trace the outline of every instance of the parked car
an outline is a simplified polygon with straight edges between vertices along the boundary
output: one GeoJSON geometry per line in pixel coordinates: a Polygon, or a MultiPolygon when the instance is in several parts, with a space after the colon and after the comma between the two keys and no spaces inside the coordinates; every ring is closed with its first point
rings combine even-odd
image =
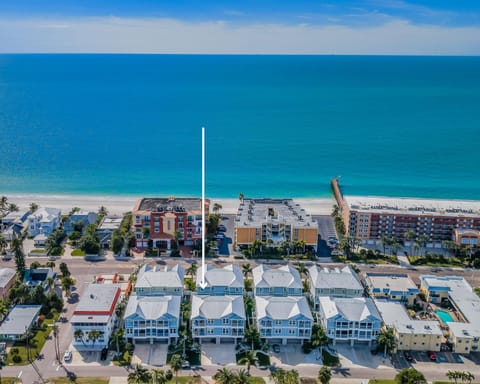
{"type": "Polygon", "coordinates": [[[272,349],[275,353],[279,353],[280,351],[280,346],[278,344],[274,344],[273,346],[272,344],[272,349]]]}
{"type": "Polygon", "coordinates": [[[433,351],[429,351],[428,353],[427,351],[428,356],[431,361],[435,361],[437,360],[436,355],[433,351]]]}
{"type": "Polygon", "coordinates": [[[220,225],[217,227],[217,231],[222,232],[226,232],[227,230],[225,226],[224,225],[220,225]]]}
{"type": "Polygon", "coordinates": [[[222,233],[220,232],[216,234],[215,239],[220,240],[224,239],[225,235],[222,233]]]}
{"type": "Polygon", "coordinates": [[[108,348],[103,348],[101,351],[100,359],[103,361],[106,360],[108,353],[108,348]]]}
{"type": "Polygon", "coordinates": [[[190,368],[190,364],[189,361],[185,360],[183,360],[182,363],[182,369],[188,369],[190,368]]]}
{"type": "Polygon", "coordinates": [[[413,357],[411,353],[408,351],[404,351],[404,353],[403,353],[405,358],[407,361],[411,362],[413,361],[413,357]]]}
{"type": "Polygon", "coordinates": [[[72,352],[70,350],[66,350],[68,351],[65,351],[64,356],[63,358],[65,362],[70,362],[72,359],[72,352]]]}

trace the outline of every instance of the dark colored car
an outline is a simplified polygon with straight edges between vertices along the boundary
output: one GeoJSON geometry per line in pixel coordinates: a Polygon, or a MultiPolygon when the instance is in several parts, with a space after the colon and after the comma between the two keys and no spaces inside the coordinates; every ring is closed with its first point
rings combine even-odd
{"type": "Polygon", "coordinates": [[[436,361],[436,354],[434,352],[430,351],[426,353],[428,354],[428,356],[431,361],[436,361]]]}
{"type": "Polygon", "coordinates": [[[272,348],[275,353],[279,353],[280,351],[280,346],[278,344],[274,344],[273,346],[272,344],[272,348]]]}
{"type": "Polygon", "coordinates": [[[403,353],[406,360],[410,362],[414,361],[413,360],[413,357],[411,353],[407,351],[403,351],[405,352],[403,353]]]}
{"type": "Polygon", "coordinates": [[[224,225],[220,225],[217,227],[217,231],[222,232],[226,232],[227,230],[225,226],[224,225]]]}
{"type": "Polygon", "coordinates": [[[107,348],[103,348],[101,351],[100,359],[103,361],[106,360],[108,352],[108,349],[107,348]]]}

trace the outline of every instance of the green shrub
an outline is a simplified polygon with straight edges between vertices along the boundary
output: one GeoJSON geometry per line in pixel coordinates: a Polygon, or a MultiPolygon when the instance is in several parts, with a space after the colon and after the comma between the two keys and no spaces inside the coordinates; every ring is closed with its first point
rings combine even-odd
{"type": "Polygon", "coordinates": [[[19,353],[19,348],[15,347],[12,347],[10,351],[12,355],[15,355],[19,353]]]}
{"type": "Polygon", "coordinates": [[[22,357],[20,355],[16,354],[12,357],[12,361],[17,364],[21,362],[22,362],[22,357]]]}

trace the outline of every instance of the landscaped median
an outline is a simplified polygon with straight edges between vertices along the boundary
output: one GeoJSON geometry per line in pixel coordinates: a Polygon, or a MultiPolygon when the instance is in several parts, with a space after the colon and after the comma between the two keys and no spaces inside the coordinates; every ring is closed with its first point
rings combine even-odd
{"type": "Polygon", "coordinates": [[[71,256],[75,256],[82,257],[86,255],[84,251],[79,248],[76,248],[78,249],[74,249],[71,253],[71,256]]]}

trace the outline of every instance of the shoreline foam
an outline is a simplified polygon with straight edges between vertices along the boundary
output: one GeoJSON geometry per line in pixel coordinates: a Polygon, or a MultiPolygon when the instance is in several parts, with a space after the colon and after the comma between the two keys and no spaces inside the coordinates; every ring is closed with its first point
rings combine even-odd
{"type": "MultiPolygon", "coordinates": [[[[80,195],[40,194],[13,194],[5,194],[9,202],[14,203],[21,209],[28,209],[30,204],[34,202],[40,206],[49,207],[55,207],[61,209],[62,214],[66,214],[74,207],[78,207],[85,210],[91,210],[96,212],[101,205],[105,206],[111,214],[121,214],[132,210],[136,201],[141,197],[139,196],[92,195],[80,195]]],[[[300,204],[309,214],[316,215],[329,215],[335,202],[333,197],[313,198],[297,198],[293,197],[294,202],[300,204]]],[[[215,203],[221,204],[222,208],[221,212],[225,214],[236,214],[238,208],[239,202],[238,198],[210,198],[212,208],[215,203]]]]}

